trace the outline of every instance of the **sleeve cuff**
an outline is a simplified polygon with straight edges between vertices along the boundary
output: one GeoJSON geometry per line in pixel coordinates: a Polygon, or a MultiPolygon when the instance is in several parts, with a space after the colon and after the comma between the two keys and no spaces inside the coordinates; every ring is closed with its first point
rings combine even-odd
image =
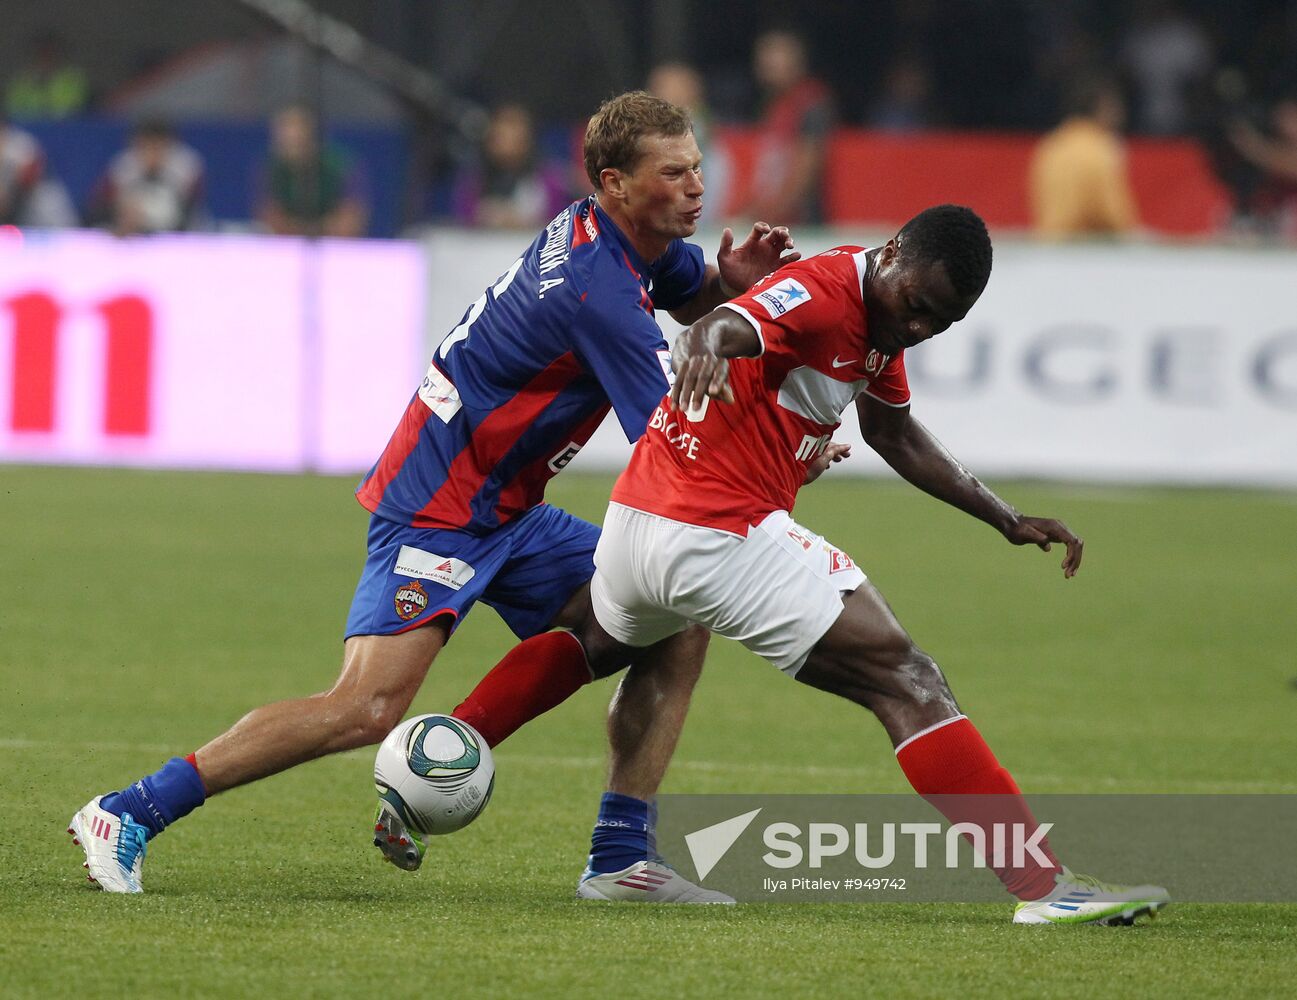
{"type": "Polygon", "coordinates": [[[758,356],[765,353],[766,347],[764,336],[760,322],[755,318],[743,307],[731,302],[726,302],[721,304],[718,308],[722,308],[729,309],[737,313],[750,323],[757,335],[760,345],[760,350],[758,356]]]}
{"type": "Polygon", "coordinates": [[[910,396],[901,402],[893,402],[882,397],[871,391],[867,387],[862,391],[867,395],[879,402],[887,406],[894,408],[902,408],[910,405],[910,396]]]}

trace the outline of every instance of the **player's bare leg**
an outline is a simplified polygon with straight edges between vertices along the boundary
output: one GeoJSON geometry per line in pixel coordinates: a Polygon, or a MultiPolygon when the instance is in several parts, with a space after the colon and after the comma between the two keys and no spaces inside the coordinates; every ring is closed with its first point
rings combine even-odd
{"type": "Polygon", "coordinates": [[[517,644],[480,681],[451,714],[474,727],[492,748],[497,747],[524,724],[556,706],[597,677],[608,676],[626,666],[629,657],[610,658],[603,672],[596,671],[578,634],[593,617],[588,586],[586,582],[574,591],[549,625],[550,630],[517,644]]]}
{"type": "Polygon", "coordinates": [[[305,698],[277,702],[257,708],[196,752],[198,769],[209,795],[242,785],[332,753],[377,744],[401,721],[447,637],[447,627],[438,622],[405,633],[387,636],[354,636],[345,641],[342,672],[330,690],[305,698]]]}
{"type": "Polygon", "coordinates": [[[610,754],[607,789],[613,793],[647,801],[657,794],[675,750],[688,710],[694,687],[701,672],[710,634],[705,628],[695,626],[647,649],[621,680],[609,706],[608,731],[610,754]]]}
{"type": "Polygon", "coordinates": [[[579,898],[607,901],[709,903],[733,903],[729,896],[702,888],[682,877],[657,854],[655,839],[656,810],[653,803],[679,739],[694,688],[701,671],[710,633],[697,625],[643,650],[629,651],[609,637],[592,617],[580,633],[596,673],[606,673],[608,663],[624,662],[629,653],[635,660],[618,687],[609,708],[608,729],[610,760],[608,784],[593,833],[591,854],[577,889],[579,898]]]}
{"type": "MultiPolygon", "coordinates": [[[[616,642],[602,630],[594,616],[587,584],[575,592],[552,624],[574,630],[541,634],[514,647],[452,714],[475,727],[493,748],[526,721],[559,703],[592,678],[608,677],[632,663],[613,700],[608,722],[612,753],[608,791],[604,794],[592,844],[591,868],[584,875],[578,893],[587,898],[610,899],[621,893],[646,901],[730,902],[729,898],[690,884],[658,859],[652,842],[654,817],[652,802],[673,754],[702,664],[710,634],[695,627],[644,649],[632,649],[616,642]]],[[[407,868],[418,867],[418,858],[406,858],[384,838],[391,833],[385,829],[377,840],[390,861],[407,868]]]]}
{"type": "MultiPolygon", "coordinates": [[[[843,613],[815,646],[796,679],[849,699],[873,711],[890,735],[901,767],[917,793],[930,798],[952,823],[972,823],[989,831],[995,823],[1021,824],[1025,831],[1035,831],[1038,826],[1014,779],[1000,764],[972,723],[961,713],[939,667],[909,637],[876,589],[867,581],[845,599],[843,613]]],[[[1043,863],[991,866],[1008,891],[1020,899],[1014,917],[1015,923],[1132,923],[1138,916],[1153,915],[1170,901],[1166,890],[1153,886],[1119,887],[1074,874],[1060,864],[1043,839],[1039,840],[1043,863]]]]}
{"type": "MultiPolygon", "coordinates": [[[[1017,786],[959,708],[936,662],[914,644],[878,591],[867,580],[844,599],[843,612],[815,646],[797,675],[797,680],[856,702],[874,712],[890,736],[902,769],[919,795],[940,797],[933,803],[953,822],[1000,822],[1029,824],[1031,831],[1037,826],[1017,786]],[[984,814],[989,802],[1002,802],[1004,807],[993,817],[984,814]],[[973,804],[973,813],[957,803],[973,804]]],[[[1038,899],[1051,891],[1062,867],[1044,845],[1050,867],[995,868],[1008,890],[1023,899],[1038,899]]]]}
{"type": "Polygon", "coordinates": [[[514,647],[486,676],[452,714],[473,726],[494,749],[524,723],[557,705],[593,679],[611,676],[632,663],[610,705],[608,725],[612,749],[609,790],[647,800],[655,795],[671,759],[705,655],[709,633],[698,626],[642,650],[632,650],[615,642],[596,625],[587,584],[574,593],[552,624],[571,632],[551,632],[533,637],[514,647]]]}
{"type": "MultiPolygon", "coordinates": [[[[496,748],[523,724],[555,707],[594,678],[582,645],[569,631],[547,631],[515,645],[485,676],[450,714],[473,727],[491,748],[496,748]]],[[[385,860],[408,872],[420,869],[427,848],[423,835],[408,827],[397,812],[380,799],[372,827],[373,843],[385,860]]],[[[571,595],[551,623],[551,627],[576,627],[589,613],[589,585],[582,585],[571,595]]]]}
{"type": "Polygon", "coordinates": [[[915,645],[877,589],[866,581],[844,599],[843,613],[812,650],[796,677],[799,681],[853,701],[871,710],[883,725],[895,746],[924,729],[960,714],[960,710],[937,663],[915,645]]]}
{"type": "MultiPolygon", "coordinates": [[[[652,800],[670,763],[704,659],[709,633],[696,627],[639,651],[618,644],[597,626],[586,585],[574,592],[551,624],[573,631],[549,631],[514,646],[451,714],[475,727],[493,749],[531,719],[556,706],[593,678],[607,677],[633,663],[612,702],[608,726],[613,749],[608,790],[604,797],[594,847],[605,852],[623,873],[630,869],[654,890],[645,898],[709,901],[729,900],[688,883],[659,861],[652,850],[652,800]]],[[[387,860],[409,871],[419,868],[423,858],[423,842],[394,815],[380,804],[374,842],[387,860]]]]}
{"type": "Polygon", "coordinates": [[[444,625],[437,623],[397,636],[353,637],[345,643],[342,673],[331,690],[306,698],[274,703],[252,711],[226,732],[187,758],[173,757],[162,768],[121,791],[95,797],[73,816],[68,829],[76,844],[84,848],[89,880],[110,892],[142,892],[141,875],[147,840],[203,803],[208,796],[328,754],[378,742],[401,719],[448,634],[444,625]]]}

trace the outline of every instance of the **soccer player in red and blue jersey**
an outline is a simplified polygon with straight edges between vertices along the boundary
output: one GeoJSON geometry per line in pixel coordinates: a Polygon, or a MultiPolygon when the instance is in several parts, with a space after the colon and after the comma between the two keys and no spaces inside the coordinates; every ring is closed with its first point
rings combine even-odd
{"type": "MultiPolygon", "coordinates": [[[[69,830],[85,849],[90,878],[107,891],[138,892],[146,841],[214,795],[330,753],[378,743],[403,717],[437,654],[478,600],[494,608],[521,639],[534,638],[523,655],[507,655],[454,712],[494,746],[524,723],[559,703],[593,677],[584,649],[570,631],[592,619],[589,591],[598,528],[543,502],[545,483],[567,465],[612,408],[629,441],[639,438],[668,385],[669,353],[653,313],[662,308],[687,325],[796,256],[787,230],[758,223],[741,246],[725,231],[715,267],[705,266],[700,248],[682,241],[695,231],[704,193],[698,149],[687,112],[639,91],[608,100],[590,121],[585,138],[585,167],[597,193],[566,208],[473,304],[440,346],[382,455],[356,491],[371,514],[367,560],[347,619],[342,674],[326,693],[256,708],[223,735],[120,791],[95,798],[74,816],[69,830]]],[[[651,822],[649,805],[675,746],[706,646],[707,633],[695,628],[644,652],[624,679],[609,716],[615,757],[596,832],[606,864],[632,857],[651,822]]],[[[389,811],[380,809],[377,846],[400,867],[418,868],[424,845],[389,811]]],[[[657,899],[706,898],[706,893],[664,867],[647,895],[657,899]]]]}

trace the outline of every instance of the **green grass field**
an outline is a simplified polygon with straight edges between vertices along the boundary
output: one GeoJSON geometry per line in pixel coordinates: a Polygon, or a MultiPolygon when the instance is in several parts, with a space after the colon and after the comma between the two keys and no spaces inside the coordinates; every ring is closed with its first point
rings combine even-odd
{"type": "MultiPolygon", "coordinates": [[[[215,799],[150,845],[143,897],[112,897],[89,888],[63,827],[82,803],[200,745],[257,703],[327,688],[338,669],[341,626],[363,555],[365,517],[342,479],[0,467],[0,996],[498,996],[1017,995],[1258,996],[1291,994],[1297,906],[1183,905],[1137,928],[1013,928],[1006,905],[746,905],[733,908],[656,908],[578,903],[572,897],[603,779],[602,717],[612,686],[593,685],[501,747],[495,801],[472,828],[435,842],[424,870],[412,876],[380,864],[366,837],[373,796],[369,750],[325,760],[215,799]]],[[[1084,569],[1065,583],[1055,554],[1008,547],[992,531],[898,483],[828,478],[805,492],[797,517],[850,551],[920,643],[943,665],[957,697],[1028,792],[1297,792],[1297,692],[1294,688],[1296,495],[1213,491],[1105,490],[1006,483],[1001,492],[1025,510],[1061,517],[1088,540],[1084,569]]],[[[716,641],[666,789],[675,792],[898,792],[907,789],[880,728],[860,710],[784,679],[737,645],[716,641]],[[810,744],[807,762],[762,760],[763,747],[810,744]]],[[[414,708],[447,711],[512,642],[489,608],[478,608],[438,662],[414,708]]],[[[570,474],[553,483],[552,500],[599,520],[611,481],[570,474]]]]}

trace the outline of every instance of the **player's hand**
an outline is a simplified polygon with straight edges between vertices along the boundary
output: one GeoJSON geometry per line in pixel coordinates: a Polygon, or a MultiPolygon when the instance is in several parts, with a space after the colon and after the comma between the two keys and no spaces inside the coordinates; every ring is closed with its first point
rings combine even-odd
{"type": "Polygon", "coordinates": [[[740,294],[784,264],[800,259],[801,254],[793,250],[793,239],[787,227],[774,227],[759,221],[754,224],[751,232],[743,244],[735,248],[733,231],[728,227],[723,231],[717,261],[721,279],[728,288],[740,294]]]}
{"type": "Polygon", "coordinates": [[[831,465],[849,457],[851,450],[851,444],[831,442],[817,458],[807,466],[806,473],[803,485],[810,484],[820,477],[831,465]]]}
{"type": "Polygon", "coordinates": [[[1065,578],[1070,578],[1076,574],[1082,561],[1083,541],[1072,533],[1062,522],[1052,519],[1033,517],[1022,515],[1005,531],[1005,537],[1015,545],[1035,544],[1044,551],[1050,551],[1052,542],[1065,543],[1067,551],[1062,566],[1065,578]]]}
{"type": "Polygon", "coordinates": [[[688,412],[699,409],[707,397],[717,398],[726,403],[733,403],[734,399],[732,388],[729,383],[729,363],[727,359],[703,352],[675,359],[675,379],[670,392],[670,401],[673,409],[683,409],[688,412]]]}

